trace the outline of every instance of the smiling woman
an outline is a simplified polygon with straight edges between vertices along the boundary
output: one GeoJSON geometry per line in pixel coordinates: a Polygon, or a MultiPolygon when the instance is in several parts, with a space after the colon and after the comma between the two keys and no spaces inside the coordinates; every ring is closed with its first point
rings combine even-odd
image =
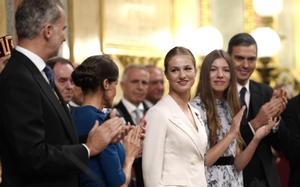
{"type": "Polygon", "coordinates": [[[175,47],[168,52],[164,61],[166,77],[169,83],[169,94],[164,97],[147,112],[146,117],[147,126],[146,135],[144,142],[143,155],[143,171],[145,187],[178,186],[188,186],[193,187],[206,186],[206,180],[204,172],[204,158],[207,138],[202,120],[200,119],[200,115],[192,106],[188,104],[190,97],[190,91],[195,79],[196,72],[195,63],[195,59],[192,53],[188,49],[181,47],[175,47]]]}
{"type": "MultiPolygon", "coordinates": [[[[202,64],[201,69],[199,83],[197,90],[197,96],[192,100],[192,104],[198,109],[204,122],[209,139],[206,156],[206,160],[207,170],[206,174],[209,187],[218,186],[243,186],[243,179],[241,170],[247,165],[255,151],[258,144],[262,138],[268,134],[265,128],[258,130],[255,134],[250,144],[242,151],[244,144],[244,142],[239,132],[240,127],[240,123],[244,114],[245,106],[240,109],[237,91],[236,76],[233,64],[229,55],[224,50],[214,50],[206,56],[202,64]]],[[[270,127],[275,124],[273,120],[268,123],[270,127]]]]}

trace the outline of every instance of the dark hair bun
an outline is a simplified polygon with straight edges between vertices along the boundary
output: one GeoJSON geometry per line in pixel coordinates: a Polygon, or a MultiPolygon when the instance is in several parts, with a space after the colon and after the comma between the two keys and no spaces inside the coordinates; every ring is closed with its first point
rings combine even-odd
{"type": "Polygon", "coordinates": [[[106,79],[111,82],[113,81],[117,81],[119,72],[118,69],[117,65],[110,59],[107,56],[103,55],[94,55],[96,56],[91,56],[84,60],[81,65],[80,65],[74,70],[72,74],[72,78],[76,86],[78,86],[82,89],[83,93],[94,92],[98,90],[96,89],[104,89],[103,87],[103,83],[105,79],[106,79]]]}
{"type": "Polygon", "coordinates": [[[72,76],[73,81],[75,84],[77,86],[81,88],[83,92],[85,92],[89,90],[95,90],[99,87],[99,83],[97,80],[97,78],[94,72],[96,67],[95,65],[91,64],[89,65],[91,66],[84,65],[80,65],[73,71],[72,76]]]}

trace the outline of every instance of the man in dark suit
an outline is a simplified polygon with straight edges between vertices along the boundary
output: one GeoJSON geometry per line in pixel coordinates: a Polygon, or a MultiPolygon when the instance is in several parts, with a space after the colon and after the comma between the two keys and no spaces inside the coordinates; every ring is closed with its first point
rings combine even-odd
{"type": "Polygon", "coordinates": [[[68,60],[61,57],[55,57],[50,59],[45,63],[50,66],[53,71],[54,75],[54,80],[55,84],[63,98],[65,102],[68,106],[70,109],[69,103],[72,99],[73,97],[73,91],[75,86],[72,80],[72,79],[71,75],[74,70],[74,68],[71,62],[68,60]]]}
{"type": "MultiPolygon", "coordinates": [[[[8,61],[11,56],[11,51],[13,48],[13,43],[11,39],[11,45],[7,45],[10,43],[8,42],[0,42],[0,75],[1,73],[5,67],[8,61]],[[6,53],[3,52],[5,51],[6,53]]],[[[2,181],[2,170],[1,155],[1,151],[0,154],[0,185],[2,181]]],[[[7,41],[9,37],[10,40],[11,38],[11,36],[2,36],[4,37],[0,37],[0,40],[7,41]]]]}
{"type": "Polygon", "coordinates": [[[106,145],[116,138],[123,129],[123,123],[120,118],[114,117],[99,127],[97,122],[89,134],[86,144],[79,144],[76,135],[70,116],[61,96],[54,85],[52,84],[51,73],[45,63],[50,57],[57,55],[60,46],[65,39],[64,33],[65,25],[65,17],[63,7],[59,0],[23,0],[16,11],[16,29],[19,43],[13,52],[8,64],[2,73],[0,79],[0,86],[1,90],[0,95],[0,144],[3,168],[3,180],[1,186],[6,187],[78,187],[78,177],[79,171],[85,169],[85,164],[89,157],[97,154],[106,147],[106,145]]]}
{"type": "Polygon", "coordinates": [[[163,97],[164,93],[164,76],[163,72],[160,68],[153,65],[148,65],[147,64],[146,69],[149,73],[149,84],[147,93],[145,101],[148,107],[152,107],[155,104],[163,97]]]}
{"type": "Polygon", "coordinates": [[[286,125],[290,132],[290,137],[293,139],[285,145],[288,147],[287,155],[286,153],[285,155],[288,159],[290,163],[290,170],[289,183],[289,187],[299,187],[300,185],[300,132],[300,95],[294,97],[289,100],[285,111],[283,112],[282,117],[286,124],[286,125]]]}
{"type": "Polygon", "coordinates": [[[9,59],[11,55],[10,54],[2,57],[0,57],[0,75],[6,65],[8,61],[8,59],[9,59]]]}
{"type": "MultiPolygon", "coordinates": [[[[244,119],[241,125],[241,134],[247,145],[250,142],[256,130],[260,127],[267,124],[268,120],[271,118],[278,117],[285,108],[286,100],[283,90],[279,90],[273,93],[271,88],[269,86],[250,80],[250,77],[255,70],[257,57],[257,46],[256,42],[252,36],[246,33],[239,33],[231,38],[228,47],[228,52],[231,56],[235,67],[238,83],[238,89],[241,99],[241,103],[246,105],[246,111],[244,115],[244,119]]],[[[285,133],[281,133],[285,130],[283,121],[279,120],[276,126],[271,134],[263,139],[258,146],[252,159],[243,171],[244,183],[244,187],[257,187],[261,186],[272,187],[280,187],[279,178],[276,169],[271,150],[271,145],[279,149],[278,140],[279,137],[283,138],[285,133]]]]}
{"type": "MultiPolygon", "coordinates": [[[[138,65],[131,65],[126,67],[123,73],[122,79],[120,84],[123,91],[123,99],[114,107],[119,111],[120,116],[124,117],[125,121],[130,123],[132,125],[138,125],[139,121],[143,116],[148,109],[148,108],[144,101],[147,93],[149,81],[149,74],[144,66],[138,65]]],[[[137,158],[134,163],[134,167],[136,182],[136,187],[143,187],[144,185],[143,180],[141,158],[137,158]]]]}

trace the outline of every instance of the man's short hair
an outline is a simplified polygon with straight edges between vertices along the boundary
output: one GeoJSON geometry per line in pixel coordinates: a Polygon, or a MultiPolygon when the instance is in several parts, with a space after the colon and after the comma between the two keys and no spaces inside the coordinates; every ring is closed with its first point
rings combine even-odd
{"type": "Polygon", "coordinates": [[[255,45],[256,47],[256,54],[257,52],[257,44],[255,40],[250,34],[246,33],[239,33],[235,35],[230,39],[228,46],[228,50],[227,51],[231,56],[233,49],[233,47],[238,46],[246,46],[255,45]]]}
{"type": "Polygon", "coordinates": [[[47,61],[47,65],[48,65],[52,68],[50,69],[54,69],[55,65],[59,63],[60,64],[68,64],[72,66],[74,70],[74,67],[72,63],[68,60],[61,57],[55,57],[53,58],[52,58],[47,61]]]}
{"type": "Polygon", "coordinates": [[[121,81],[124,81],[127,77],[128,72],[133,69],[138,69],[142,70],[147,71],[144,65],[138,64],[131,64],[127,66],[126,66],[123,72],[122,79],[121,81]]]}
{"type": "Polygon", "coordinates": [[[60,17],[61,13],[59,9],[59,7],[63,8],[63,4],[58,0],[23,0],[19,6],[18,6],[15,17],[16,29],[19,40],[20,39],[24,38],[28,39],[32,39],[39,34],[39,33],[45,24],[46,23],[55,23],[60,17]]]}

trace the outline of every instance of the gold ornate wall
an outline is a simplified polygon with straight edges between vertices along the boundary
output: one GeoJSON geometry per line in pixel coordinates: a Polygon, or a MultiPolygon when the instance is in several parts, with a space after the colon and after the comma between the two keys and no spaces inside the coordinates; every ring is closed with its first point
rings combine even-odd
{"type": "MultiPolygon", "coordinates": [[[[150,33],[158,30],[157,28],[165,26],[165,29],[173,39],[183,30],[187,28],[194,29],[200,26],[211,24],[217,28],[222,32],[224,39],[224,49],[226,49],[229,38],[235,33],[244,31],[249,32],[253,31],[259,25],[262,20],[256,15],[253,9],[252,0],[245,0],[241,1],[231,0],[168,0],[164,1],[140,0],[115,0],[114,3],[110,0],[85,0],[84,3],[80,0],[62,0],[67,4],[68,16],[68,45],[70,52],[69,58],[73,61],[79,63],[88,56],[105,52],[104,48],[108,41],[116,41],[114,36],[123,35],[122,39],[127,39],[122,29],[126,31],[126,23],[121,23],[115,24],[116,18],[112,19],[108,14],[115,14],[125,4],[131,3],[131,10],[137,10],[140,8],[147,11],[150,16],[154,12],[161,16],[164,11],[166,12],[165,18],[158,21],[159,26],[155,25],[155,21],[146,24],[136,23],[132,20],[128,20],[129,29],[142,28],[147,30],[141,30],[137,32],[127,32],[136,36],[127,36],[131,40],[136,40],[134,44],[143,44],[143,42],[138,43],[137,38],[148,39],[144,33],[150,33]],[[104,5],[114,5],[115,2],[119,5],[109,7],[109,12],[104,5]],[[156,12],[156,7],[164,7],[158,12],[156,12]],[[113,29],[113,34],[109,33],[113,29]],[[120,24],[122,28],[118,29],[120,24]],[[229,11],[230,7],[234,7],[229,11]]],[[[275,60],[275,66],[283,66],[300,71],[300,0],[289,0],[284,2],[284,10],[273,23],[273,27],[277,30],[282,38],[282,48],[275,60]]],[[[146,47],[142,48],[138,47],[127,46],[122,44],[122,50],[111,54],[118,55],[122,55],[121,58],[127,55],[136,60],[143,59],[144,62],[149,62],[153,63],[153,58],[159,66],[162,66],[162,61],[156,58],[162,59],[166,51],[165,49],[158,52],[146,47]],[[135,51],[135,53],[130,52],[135,51]]],[[[13,16],[16,5],[21,0],[0,0],[0,34],[3,35],[9,32],[14,34],[13,16]]],[[[135,15],[145,16],[145,14],[130,11],[135,15]]],[[[135,17],[135,21],[142,20],[135,17]]],[[[162,40],[157,43],[164,43],[162,40]]],[[[117,60],[121,61],[118,56],[117,60]]],[[[146,19],[151,20],[151,18],[146,19]]]]}
{"type": "Polygon", "coordinates": [[[253,8],[253,5],[252,0],[244,0],[244,24],[245,32],[248,32],[249,33],[253,31],[256,27],[256,14],[253,8]]]}
{"type": "Polygon", "coordinates": [[[1,17],[0,22],[0,36],[6,35],[7,33],[7,27],[6,22],[7,24],[6,18],[7,20],[6,11],[6,1],[2,0],[0,2],[0,19],[1,17]]]}
{"type": "MultiPolygon", "coordinates": [[[[295,38],[294,43],[294,47],[293,51],[295,55],[294,62],[296,63],[294,64],[296,68],[298,73],[300,72],[300,0],[294,0],[294,7],[293,11],[294,17],[293,21],[294,25],[294,36],[295,38]]],[[[299,81],[300,80],[299,73],[297,77],[299,81]]]]}

